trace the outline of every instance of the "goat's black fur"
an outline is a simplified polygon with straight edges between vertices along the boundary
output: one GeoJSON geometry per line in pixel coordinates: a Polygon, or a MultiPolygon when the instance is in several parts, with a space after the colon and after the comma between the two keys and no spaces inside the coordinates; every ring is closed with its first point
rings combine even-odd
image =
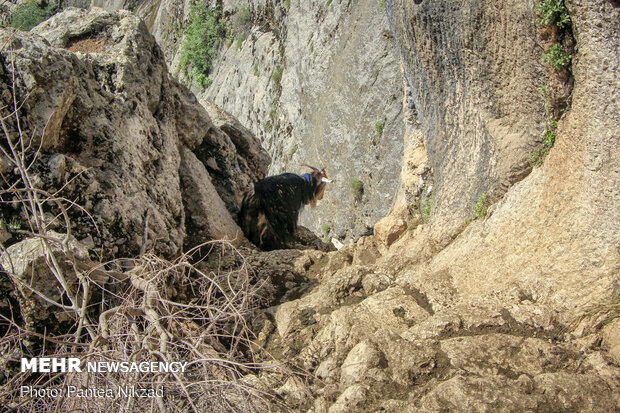
{"type": "Polygon", "coordinates": [[[283,248],[285,244],[293,235],[295,231],[300,210],[308,203],[313,204],[322,198],[326,184],[320,180],[326,174],[314,168],[314,173],[303,176],[289,173],[268,177],[253,184],[253,188],[248,191],[244,196],[238,216],[238,222],[247,238],[262,249],[269,250],[283,248]]]}

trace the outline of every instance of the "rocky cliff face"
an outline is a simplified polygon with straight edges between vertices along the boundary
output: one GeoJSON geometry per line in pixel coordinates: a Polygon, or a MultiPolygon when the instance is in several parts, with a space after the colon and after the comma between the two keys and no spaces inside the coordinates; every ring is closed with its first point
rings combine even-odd
{"type": "Polygon", "coordinates": [[[434,183],[430,204],[433,232],[439,243],[445,244],[468,217],[481,194],[486,194],[495,200],[500,198],[510,186],[529,173],[528,155],[540,141],[547,119],[544,95],[539,90],[549,84],[550,77],[542,61],[543,50],[537,39],[536,17],[533,2],[521,2],[509,6],[473,1],[463,5],[455,5],[444,2],[408,2],[395,0],[386,2],[402,59],[405,77],[411,88],[410,99],[417,112],[434,183]]]}
{"type": "MultiPolygon", "coordinates": [[[[373,0],[352,3],[348,1],[250,2],[257,23],[238,50],[235,44],[221,49],[212,77],[213,83],[201,97],[221,106],[233,114],[259,137],[274,160],[269,172],[303,171],[302,162],[325,168],[334,181],[318,209],[302,215],[301,222],[320,234],[324,225],[330,227],[333,235],[357,236],[389,211],[397,188],[397,177],[400,169],[398,159],[402,158],[402,83],[398,60],[384,10],[373,0]],[[356,195],[351,180],[358,180],[363,186],[363,194],[356,195]],[[281,70],[281,80],[274,74],[281,70]]],[[[225,2],[225,8],[239,7],[225,2]]]]}
{"type": "MultiPolygon", "coordinates": [[[[227,1],[211,4],[221,8],[230,23],[242,7],[251,12],[251,21],[244,37],[221,42],[211,78],[212,84],[205,90],[193,89],[203,104],[214,103],[230,113],[255,134],[273,159],[269,173],[303,172],[302,162],[326,169],[335,180],[318,209],[302,214],[301,222],[320,234],[330,227],[330,236],[355,237],[364,232],[390,210],[397,188],[403,144],[402,80],[397,56],[384,7],[373,0],[353,4],[349,1],[306,1],[302,2],[266,1],[227,1]]],[[[172,0],[141,5],[137,9],[161,45],[172,72],[178,73],[182,33],[189,11],[189,1],[172,0]]],[[[123,7],[115,2],[97,3],[111,9],[123,7]]]]}

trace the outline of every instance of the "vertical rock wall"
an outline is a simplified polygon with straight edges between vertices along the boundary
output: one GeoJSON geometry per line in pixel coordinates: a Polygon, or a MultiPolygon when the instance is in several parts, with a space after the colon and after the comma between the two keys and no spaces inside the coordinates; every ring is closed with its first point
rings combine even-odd
{"type": "MultiPolygon", "coordinates": [[[[303,212],[301,222],[317,232],[324,232],[328,226],[332,235],[356,236],[389,211],[397,187],[402,151],[403,130],[401,105],[402,85],[398,60],[385,12],[375,0],[356,1],[291,1],[288,8],[284,2],[250,2],[256,24],[248,37],[238,46],[236,42],[222,47],[212,77],[213,83],[202,96],[227,110],[255,133],[273,158],[270,175],[286,171],[301,172],[303,162],[325,168],[334,181],[317,209],[303,212]],[[360,180],[364,186],[363,196],[356,201],[350,180],[360,180]],[[281,81],[273,74],[281,71],[281,81]]],[[[239,4],[224,1],[224,9],[234,10],[239,4]]]]}
{"type": "MultiPolygon", "coordinates": [[[[452,227],[463,226],[458,214],[475,203],[475,185],[496,185],[510,181],[508,171],[519,168],[519,158],[500,155],[516,155],[518,151],[503,152],[483,138],[493,136],[488,129],[494,118],[487,118],[485,123],[476,123],[486,111],[490,101],[481,93],[485,90],[507,93],[509,88],[496,88],[492,77],[487,77],[482,89],[471,89],[469,94],[455,95],[457,112],[449,111],[441,97],[437,100],[424,88],[414,89],[446,64],[424,62],[427,48],[433,46],[417,29],[417,25],[450,21],[452,14],[441,15],[445,8],[429,11],[439,3],[393,3],[392,15],[407,73],[411,78],[424,139],[436,184],[430,226],[412,234],[412,242],[402,244],[393,251],[394,256],[409,256],[417,260],[423,255],[434,256],[425,270],[405,270],[401,277],[415,287],[429,278],[448,278],[461,301],[504,299],[510,301],[515,291],[551,308],[560,308],[558,317],[563,318],[591,303],[607,302],[617,296],[619,251],[615,246],[620,236],[618,228],[620,197],[620,165],[617,132],[620,128],[617,98],[620,49],[618,40],[620,9],[608,1],[567,1],[577,45],[572,65],[575,82],[570,110],[559,121],[556,140],[542,166],[535,168],[526,178],[510,187],[502,198],[481,221],[475,221],[444,249],[432,241],[449,233],[452,227]],[[445,121],[448,132],[465,108],[475,115],[451,132],[433,134],[445,121]],[[499,174],[502,162],[509,167],[499,174]],[[442,158],[436,148],[441,148],[446,158],[442,158]],[[481,154],[490,154],[484,163],[481,154]]],[[[533,70],[540,64],[537,56],[531,56],[505,78],[506,85],[520,81],[523,94],[513,96],[514,101],[495,102],[491,109],[513,108],[514,125],[535,125],[544,108],[537,109],[533,98],[536,78],[521,77],[524,70],[533,70]],[[524,108],[531,108],[532,113],[524,113],[524,108]]],[[[510,141],[519,130],[510,123],[498,144],[527,144],[527,140],[510,141]]],[[[476,59],[460,67],[460,74],[477,73],[481,68],[476,59]]],[[[492,44],[487,44],[487,61],[499,58],[492,44]]],[[[497,15],[498,19],[514,7],[514,3],[508,1],[497,15]]],[[[535,14],[531,3],[530,18],[522,21],[522,26],[531,27],[535,14]]],[[[516,51],[533,42],[525,39],[513,44],[516,51]]],[[[459,6],[469,11],[476,1],[459,6]]],[[[437,82],[453,82],[452,78],[440,77],[437,82]]],[[[443,37],[450,37],[452,32],[441,31],[443,37]]],[[[458,35],[462,29],[457,25],[454,30],[458,35]]]]}
{"type": "Polygon", "coordinates": [[[528,155],[540,140],[546,123],[545,100],[539,89],[549,83],[547,72],[541,60],[543,49],[538,43],[534,1],[518,2],[489,2],[474,0],[464,2],[395,0],[386,2],[391,25],[396,37],[407,81],[411,88],[411,96],[419,118],[424,143],[432,170],[434,183],[430,220],[435,237],[442,244],[447,243],[471,212],[479,196],[485,193],[496,200],[514,183],[529,173],[528,155]]]}

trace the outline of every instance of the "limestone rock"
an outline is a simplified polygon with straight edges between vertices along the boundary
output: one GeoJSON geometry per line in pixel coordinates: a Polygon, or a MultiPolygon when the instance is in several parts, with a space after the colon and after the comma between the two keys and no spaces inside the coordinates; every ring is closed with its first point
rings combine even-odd
{"type": "MultiPolygon", "coordinates": [[[[105,256],[134,255],[143,248],[167,256],[178,254],[184,246],[211,239],[237,237],[238,229],[231,215],[235,213],[247,183],[263,176],[269,159],[253,136],[239,127],[229,127],[230,136],[213,124],[208,114],[192,93],[170,76],[161,50],[143,23],[128,11],[109,12],[94,7],[89,11],[70,8],[38,26],[29,33],[17,32],[2,53],[11,64],[4,65],[5,79],[16,78],[15,85],[18,101],[28,94],[28,111],[21,118],[25,133],[39,137],[45,125],[40,159],[45,162],[35,164],[35,171],[42,180],[41,185],[52,192],[70,181],[63,189],[63,195],[80,205],[93,217],[72,210],[76,237],[85,238],[90,235],[96,247],[102,247],[105,256]],[[192,238],[186,240],[188,222],[192,238]]],[[[0,35],[4,42],[11,33],[5,29],[0,35]]],[[[229,119],[222,126],[238,124],[229,119]]],[[[3,94],[3,99],[10,99],[10,94],[3,94]]]]}
{"type": "Polygon", "coordinates": [[[329,408],[328,413],[347,413],[352,410],[357,410],[364,401],[368,395],[368,389],[365,385],[355,384],[346,389],[338,398],[334,404],[329,408]]]}
{"type": "Polygon", "coordinates": [[[352,254],[353,256],[352,263],[358,265],[370,266],[376,262],[381,256],[383,252],[383,246],[378,243],[375,237],[364,236],[360,238],[355,244],[354,248],[352,248],[352,254]]]}
{"type": "Polygon", "coordinates": [[[541,59],[541,50],[536,41],[537,28],[533,3],[509,3],[493,4],[476,0],[467,1],[455,7],[447,2],[415,2],[395,0],[387,2],[388,15],[402,59],[404,72],[420,124],[424,147],[432,170],[433,190],[431,222],[435,239],[444,245],[465,220],[482,192],[500,196],[511,185],[525,176],[529,170],[527,158],[543,131],[546,119],[544,100],[537,88],[549,80],[541,59]]]}
{"type": "MultiPolygon", "coordinates": [[[[500,300],[513,303],[529,301],[556,312],[556,316],[567,322],[589,304],[613,301],[620,252],[612,247],[620,235],[618,227],[612,223],[620,221],[620,213],[617,207],[620,197],[618,166],[620,162],[617,140],[610,131],[620,128],[619,118],[596,109],[595,101],[604,106],[618,87],[618,81],[606,68],[606,61],[599,56],[617,56],[617,48],[610,42],[599,42],[602,28],[613,21],[620,11],[606,1],[600,8],[591,9],[589,2],[574,2],[573,24],[578,34],[579,58],[574,61],[575,86],[571,110],[560,123],[556,142],[542,168],[537,168],[525,179],[512,187],[486,220],[473,222],[423,269],[403,273],[403,277],[418,285],[421,273],[446,274],[461,301],[500,300]],[[600,88],[600,84],[609,84],[608,88],[600,88]]],[[[410,245],[408,254],[416,254],[410,245]]],[[[403,252],[394,250],[395,256],[403,252]]]]}
{"type": "Polygon", "coordinates": [[[232,218],[224,203],[218,194],[205,167],[189,149],[181,148],[181,163],[179,171],[182,185],[182,194],[186,211],[186,223],[187,237],[185,241],[187,246],[194,246],[211,239],[215,239],[232,241],[234,245],[249,244],[241,230],[232,218]]]}
{"type": "MultiPolygon", "coordinates": [[[[400,183],[390,214],[406,221],[412,221],[410,215],[416,210],[421,215],[421,208],[423,204],[432,194],[432,171],[427,152],[424,146],[423,137],[413,99],[412,91],[405,78],[404,85],[405,95],[403,101],[404,121],[405,125],[404,146],[404,151],[401,170],[399,178],[400,183]]],[[[415,222],[408,222],[413,225],[415,222]]]]}
{"type": "Polygon", "coordinates": [[[370,341],[362,341],[351,350],[342,364],[340,380],[341,384],[346,388],[354,383],[362,381],[369,374],[369,370],[377,367],[386,366],[387,362],[382,352],[378,349],[370,341]]]}
{"type": "MultiPolygon", "coordinates": [[[[78,280],[75,274],[75,269],[86,272],[96,265],[90,261],[87,249],[72,237],[52,232],[48,232],[45,239],[37,237],[29,238],[8,247],[0,257],[0,266],[7,275],[11,285],[10,291],[15,290],[14,296],[19,304],[19,312],[25,321],[25,327],[33,331],[42,332],[46,330],[51,333],[60,327],[59,323],[66,321],[73,321],[68,316],[66,311],[60,309],[42,298],[39,294],[57,302],[61,302],[61,278],[70,292],[75,293],[78,286],[78,280]],[[47,255],[52,253],[61,271],[55,275],[50,269],[47,255]]],[[[98,279],[99,282],[105,282],[105,279],[98,279]]],[[[96,277],[96,273],[91,276],[96,277]]]]}
{"type": "Polygon", "coordinates": [[[383,218],[375,224],[374,229],[375,235],[379,241],[383,243],[387,246],[391,245],[399,236],[403,234],[407,227],[406,223],[401,219],[390,215],[383,218]]]}
{"type": "Polygon", "coordinates": [[[616,365],[620,366],[620,318],[617,318],[604,328],[603,333],[603,344],[608,350],[610,355],[615,361],[616,365]]]}
{"type": "Polygon", "coordinates": [[[467,373],[481,376],[501,373],[516,378],[523,374],[537,375],[547,371],[576,368],[579,355],[576,351],[556,345],[550,344],[547,340],[532,338],[526,338],[498,333],[467,337],[458,337],[441,341],[441,349],[449,359],[452,367],[463,370],[467,373]]]}
{"type": "MultiPolygon", "coordinates": [[[[15,55],[15,72],[19,91],[23,94],[34,90],[29,99],[31,110],[25,120],[31,130],[41,130],[52,113],[42,148],[48,152],[59,152],[71,157],[77,165],[89,170],[66,191],[81,205],[91,204],[101,234],[95,241],[100,246],[120,230],[129,241],[119,246],[119,252],[127,254],[138,251],[142,243],[141,235],[146,213],[150,210],[149,235],[159,240],[152,246],[158,253],[173,254],[180,249],[184,236],[181,199],[178,178],[179,153],[173,100],[165,96],[177,85],[170,81],[165,64],[155,41],[138,19],[127,12],[109,13],[97,8],[89,12],[76,9],[69,9],[38,26],[33,32],[46,38],[21,33],[9,44],[15,55]],[[93,194],[83,189],[95,185],[99,188],[93,194]],[[46,61],[47,65],[38,65],[36,61],[46,61]]],[[[206,130],[211,125],[205,116],[199,129],[206,130]]]]}
{"type": "Polygon", "coordinates": [[[256,178],[261,178],[267,175],[267,166],[271,163],[271,159],[251,132],[246,128],[234,117],[209,101],[203,100],[200,103],[205,107],[214,125],[220,129],[229,136],[235,147],[238,153],[242,155],[242,159],[248,163],[247,169],[256,173],[256,178]]]}
{"type": "Polygon", "coordinates": [[[317,235],[307,228],[302,226],[298,226],[294,234],[294,240],[288,243],[287,247],[297,249],[313,249],[321,251],[328,252],[336,250],[336,248],[332,242],[327,242],[318,237],[317,235]]]}
{"type": "Polygon", "coordinates": [[[214,105],[205,105],[208,114],[216,118],[215,125],[209,131],[200,145],[196,147],[194,151],[199,160],[204,164],[211,177],[213,183],[229,211],[234,215],[238,212],[243,196],[244,191],[248,189],[253,182],[265,177],[270,160],[266,152],[252,134],[240,124],[237,120],[214,105]]]}

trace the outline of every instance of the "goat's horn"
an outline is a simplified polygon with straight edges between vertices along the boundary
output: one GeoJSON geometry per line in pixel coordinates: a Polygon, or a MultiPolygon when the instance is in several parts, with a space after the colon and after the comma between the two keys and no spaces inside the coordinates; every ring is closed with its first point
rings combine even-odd
{"type": "Polygon", "coordinates": [[[302,163],[301,166],[305,166],[310,168],[311,169],[316,172],[321,172],[316,168],[314,167],[304,163],[302,163]]]}
{"type": "Polygon", "coordinates": [[[327,183],[331,183],[333,180],[325,178],[326,177],[322,177],[321,180],[323,182],[327,183]]]}

